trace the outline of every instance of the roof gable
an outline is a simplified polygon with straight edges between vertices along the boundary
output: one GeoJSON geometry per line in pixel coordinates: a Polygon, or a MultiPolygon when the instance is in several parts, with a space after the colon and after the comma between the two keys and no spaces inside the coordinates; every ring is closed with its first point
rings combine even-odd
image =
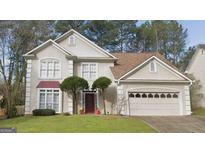
{"type": "Polygon", "coordinates": [[[59,50],[65,54],[69,55],[73,55],[71,56],[75,55],[69,51],[65,49],[55,42],[53,40],[49,39],[49,40],[38,46],[30,51],[23,55],[25,57],[32,55],[41,50],[49,46],[50,45],[52,45],[59,50]]]}
{"type": "MultiPolygon", "coordinates": [[[[118,59],[117,58],[108,52],[91,41],[76,31],[72,29],[70,30],[56,39],[55,38],[55,42],[59,43],[59,45],[60,43],[62,47],[63,45],[65,49],[66,47],[64,43],[64,46],[62,42],[69,37],[69,36],[74,35],[77,39],[83,46],[85,49],[87,45],[87,49],[88,48],[95,50],[95,52],[99,52],[98,53],[94,53],[94,51],[92,51],[93,53],[94,55],[95,54],[101,57],[105,57],[114,59],[118,59]]],[[[78,50],[74,48],[70,48],[71,51],[72,49],[74,54],[76,52],[76,56],[80,56],[81,55],[77,55],[77,53],[81,52],[85,52],[82,47],[78,49],[81,49],[81,51],[78,50]]],[[[83,55],[85,57],[86,55],[87,54],[83,55]]],[[[89,51],[91,52],[91,50],[89,51]]],[[[91,54],[92,54],[92,53],[89,53],[91,54]]]]}
{"type": "Polygon", "coordinates": [[[158,80],[165,80],[163,81],[170,80],[174,80],[172,81],[179,80],[184,80],[184,78],[178,75],[169,69],[153,57],[153,58],[148,61],[148,62],[137,69],[131,73],[129,74],[124,78],[122,79],[126,79],[131,80],[136,79],[140,80],[141,79],[158,80]],[[156,67],[156,72],[150,72],[150,64],[151,62],[155,62],[154,63],[156,67]]]}
{"type": "Polygon", "coordinates": [[[144,65],[154,58],[155,59],[162,64],[168,69],[171,71],[187,80],[191,81],[191,80],[181,73],[179,71],[172,63],[165,59],[162,55],[157,52],[144,52],[142,53],[114,53],[115,56],[119,59],[115,65],[115,66],[111,68],[111,70],[115,78],[119,80],[124,78],[126,77],[144,65]]]}

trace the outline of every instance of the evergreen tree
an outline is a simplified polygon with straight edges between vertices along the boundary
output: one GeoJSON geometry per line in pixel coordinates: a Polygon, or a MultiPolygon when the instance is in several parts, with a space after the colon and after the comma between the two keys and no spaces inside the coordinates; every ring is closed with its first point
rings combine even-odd
{"type": "Polygon", "coordinates": [[[117,34],[115,39],[116,43],[115,47],[114,48],[115,50],[120,51],[129,51],[131,48],[131,43],[134,37],[134,35],[133,35],[136,30],[136,25],[137,21],[135,20],[113,20],[115,21],[110,21],[114,24],[114,28],[116,29],[117,34]]]}
{"type": "Polygon", "coordinates": [[[60,35],[70,30],[71,29],[73,29],[81,33],[84,31],[84,26],[86,25],[87,21],[83,20],[57,20],[55,23],[55,29],[56,33],[60,33],[58,34],[60,35]]]}
{"type": "Polygon", "coordinates": [[[105,49],[107,49],[114,50],[115,46],[116,45],[117,45],[116,39],[118,34],[114,24],[113,23],[113,22],[106,20],[92,20],[94,21],[89,21],[89,22],[85,27],[85,31],[84,33],[88,39],[89,37],[89,39],[94,42],[101,47],[105,49]]]}

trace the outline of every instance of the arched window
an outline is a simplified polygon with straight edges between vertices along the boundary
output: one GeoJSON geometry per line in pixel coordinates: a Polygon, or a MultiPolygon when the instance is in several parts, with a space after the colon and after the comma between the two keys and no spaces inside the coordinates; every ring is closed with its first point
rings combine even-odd
{"type": "Polygon", "coordinates": [[[167,98],[171,98],[171,94],[169,94],[171,93],[167,94],[167,98]]]}
{"type": "Polygon", "coordinates": [[[161,98],[165,98],[166,97],[165,94],[161,94],[160,96],[161,98]]]}
{"type": "Polygon", "coordinates": [[[46,59],[44,59],[40,60],[40,77],[43,78],[60,78],[61,76],[61,70],[60,61],[58,59],[48,58],[46,59]]]}
{"type": "Polygon", "coordinates": [[[147,98],[147,96],[144,92],[142,95],[142,98],[147,98]]]}
{"type": "Polygon", "coordinates": [[[177,94],[173,94],[173,98],[178,98],[178,95],[177,94]]]}
{"type": "Polygon", "coordinates": [[[157,71],[156,67],[156,63],[153,61],[150,62],[149,71],[152,72],[156,72],[157,71]]]}
{"type": "Polygon", "coordinates": [[[154,96],[155,98],[159,98],[159,94],[155,94],[154,96]]]}
{"type": "Polygon", "coordinates": [[[75,46],[76,42],[75,40],[75,36],[71,35],[70,37],[69,35],[68,42],[69,46],[75,46]]]}
{"type": "Polygon", "coordinates": [[[132,98],[135,96],[133,95],[135,94],[131,93],[130,92],[129,97],[133,97],[132,98]]]}
{"type": "Polygon", "coordinates": [[[138,92],[135,96],[136,98],[140,98],[141,96],[138,92]]]}
{"type": "Polygon", "coordinates": [[[153,98],[153,96],[150,92],[150,94],[148,94],[148,98],[153,98]]]}

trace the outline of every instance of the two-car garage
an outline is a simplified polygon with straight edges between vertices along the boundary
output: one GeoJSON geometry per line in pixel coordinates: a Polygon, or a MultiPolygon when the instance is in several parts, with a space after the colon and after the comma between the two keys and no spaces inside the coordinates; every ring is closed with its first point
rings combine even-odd
{"type": "Polygon", "coordinates": [[[178,92],[169,91],[171,92],[154,91],[156,92],[150,91],[145,91],[147,92],[139,91],[130,91],[128,92],[128,96],[129,114],[132,115],[180,115],[180,93],[178,92]]]}

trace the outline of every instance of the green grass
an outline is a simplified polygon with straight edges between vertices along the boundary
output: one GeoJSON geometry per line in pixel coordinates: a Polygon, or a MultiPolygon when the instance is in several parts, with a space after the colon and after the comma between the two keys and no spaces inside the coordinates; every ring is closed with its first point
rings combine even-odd
{"type": "Polygon", "coordinates": [[[200,109],[196,109],[191,112],[193,112],[192,115],[196,115],[205,116],[205,108],[198,108],[200,109]]]}
{"type": "Polygon", "coordinates": [[[27,116],[10,119],[0,120],[0,128],[5,127],[15,127],[17,130],[17,132],[23,132],[21,133],[32,132],[36,132],[40,133],[42,132],[55,133],[60,132],[64,133],[68,132],[73,133],[117,133],[146,132],[155,132],[155,130],[154,130],[147,125],[141,120],[133,117],[110,116],[106,116],[100,115],[102,116],[88,115],[79,115],[69,116],[58,115],[54,116],[44,116],[46,117],[40,116],[27,116]]]}

